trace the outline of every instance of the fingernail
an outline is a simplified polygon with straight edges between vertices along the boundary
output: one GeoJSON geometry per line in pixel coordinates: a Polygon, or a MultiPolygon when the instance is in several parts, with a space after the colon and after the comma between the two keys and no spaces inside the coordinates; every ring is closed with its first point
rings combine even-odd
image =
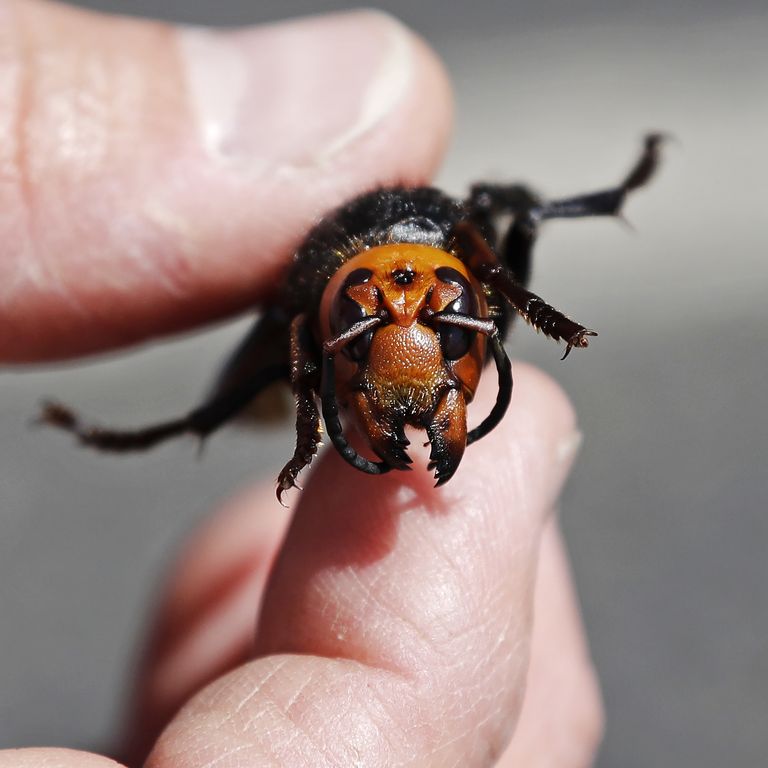
{"type": "Polygon", "coordinates": [[[181,28],[178,41],[192,111],[203,147],[212,157],[250,172],[273,168],[297,168],[322,165],[383,120],[397,104],[406,89],[412,70],[412,45],[406,29],[384,13],[363,11],[263,26],[235,32],[224,32],[195,28],[181,28]]]}

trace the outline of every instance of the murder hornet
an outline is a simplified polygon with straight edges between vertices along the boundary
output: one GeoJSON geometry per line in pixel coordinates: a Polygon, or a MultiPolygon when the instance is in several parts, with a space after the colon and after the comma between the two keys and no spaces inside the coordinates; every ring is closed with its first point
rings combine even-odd
{"type": "Polygon", "coordinates": [[[385,187],[357,197],[320,220],[297,250],[277,300],[269,306],[228,363],[207,401],[183,418],[135,430],[115,430],[83,424],[74,412],[59,403],[46,404],[41,420],[74,433],[81,443],[106,451],[143,450],[174,436],[189,432],[203,438],[247,407],[259,392],[279,379],[290,383],[296,402],[296,448],[277,479],[277,498],[296,484],[298,473],[312,461],[321,439],[321,413],[328,436],[342,458],[357,470],[374,475],[409,468],[405,425],[425,430],[431,446],[429,465],[439,486],[454,476],[467,446],[489,433],[502,419],[512,396],[512,372],[502,341],[516,313],[544,335],[565,344],[565,358],[572,348],[584,348],[596,333],[564,315],[526,288],[531,270],[531,254],[541,223],[549,219],[618,215],[628,193],[648,182],[658,164],[662,134],[649,134],[637,161],[621,184],[604,191],[547,201],[521,185],[474,184],[466,200],[457,200],[433,188],[385,187]],[[496,404],[478,425],[467,431],[467,407],[475,394],[485,362],[492,358],[499,376],[496,404]],[[378,461],[362,456],[348,442],[340,417],[340,410],[358,427],[378,461]],[[499,222],[511,221],[500,238],[499,222]]]}

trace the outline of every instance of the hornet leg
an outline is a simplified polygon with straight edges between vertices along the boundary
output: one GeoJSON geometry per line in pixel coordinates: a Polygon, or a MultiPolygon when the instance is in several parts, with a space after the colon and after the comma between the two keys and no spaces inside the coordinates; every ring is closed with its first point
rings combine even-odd
{"type": "Polygon", "coordinates": [[[619,215],[628,193],[643,186],[651,179],[658,167],[660,159],[660,146],[666,137],[659,133],[652,133],[645,137],[641,154],[627,175],[619,185],[602,191],[550,201],[543,201],[527,188],[520,185],[501,185],[479,184],[472,187],[468,203],[471,213],[470,219],[479,227],[490,243],[494,244],[494,239],[488,237],[486,220],[504,214],[513,214],[514,220],[501,247],[502,261],[513,274],[516,282],[524,286],[529,282],[531,268],[531,252],[537,236],[540,223],[548,219],[619,215]]]}
{"type": "Polygon", "coordinates": [[[290,332],[291,381],[296,403],[296,443],[293,456],[278,475],[276,495],[282,505],[282,494],[292,487],[298,487],[295,481],[297,476],[303,468],[310,464],[316,453],[321,439],[320,416],[316,401],[320,382],[320,370],[305,316],[300,314],[292,320],[290,332]]]}
{"type": "Polygon", "coordinates": [[[289,371],[282,339],[287,327],[287,321],[274,312],[268,312],[259,321],[227,365],[210,394],[201,405],[185,416],[165,422],[135,429],[119,430],[84,423],[76,413],[66,406],[53,402],[45,403],[38,421],[66,430],[75,435],[81,443],[102,451],[124,452],[145,450],[176,436],[191,434],[204,438],[245,409],[260,392],[274,382],[288,379],[289,371]]]}
{"type": "Polygon", "coordinates": [[[461,222],[455,228],[453,233],[458,247],[465,256],[470,269],[478,280],[489,285],[505,297],[517,312],[534,328],[557,341],[566,341],[566,350],[563,358],[567,357],[572,347],[588,347],[588,336],[596,336],[596,333],[573,321],[521,285],[510,270],[500,264],[497,256],[471,222],[461,222]]]}
{"type": "Polygon", "coordinates": [[[49,402],[44,405],[38,421],[73,433],[81,444],[106,452],[125,452],[145,450],[176,436],[190,434],[205,438],[248,406],[255,396],[267,386],[277,381],[287,379],[288,375],[287,365],[275,365],[260,371],[249,380],[208,401],[185,416],[170,421],[134,429],[120,430],[85,424],[75,412],[60,403],[49,402]]]}

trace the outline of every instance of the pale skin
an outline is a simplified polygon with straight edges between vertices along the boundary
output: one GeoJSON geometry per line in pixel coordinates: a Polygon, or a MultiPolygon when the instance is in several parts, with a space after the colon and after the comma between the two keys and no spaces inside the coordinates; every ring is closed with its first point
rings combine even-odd
{"type": "MultiPolygon", "coordinates": [[[[288,513],[278,506],[269,482],[224,505],[193,537],[170,572],[118,755],[124,764],[168,768],[353,765],[582,767],[592,764],[602,731],[602,708],[554,511],[579,442],[574,413],[559,388],[540,372],[517,362],[512,406],[499,428],[467,450],[458,472],[446,486],[434,490],[424,454],[415,457],[419,470],[374,478],[354,472],[331,451],[322,453],[301,494],[292,491],[288,513]],[[259,597],[265,605],[254,635],[259,597]]],[[[56,5],[6,0],[0,3],[0,41],[10,54],[0,62],[0,160],[4,170],[0,184],[0,358],[6,363],[49,360],[102,351],[197,325],[255,305],[264,297],[309,223],[326,208],[379,182],[427,182],[442,157],[451,120],[450,90],[442,67],[425,45],[392,20],[376,14],[353,14],[272,27],[237,41],[239,59],[259,72],[291,60],[276,97],[257,82],[240,93],[213,96],[198,63],[209,54],[225,68],[221,82],[239,83],[222,41],[179,36],[170,26],[102,17],[56,5]],[[278,118],[284,109],[306,116],[295,147],[278,118]],[[246,95],[258,108],[279,97],[252,122],[243,113],[246,95]],[[340,54],[319,61],[313,46],[340,54]]],[[[0,768],[32,766],[96,768],[118,764],[100,755],[51,748],[0,751],[0,768]]],[[[469,417],[487,413],[495,395],[493,375],[485,375],[469,417]]]]}

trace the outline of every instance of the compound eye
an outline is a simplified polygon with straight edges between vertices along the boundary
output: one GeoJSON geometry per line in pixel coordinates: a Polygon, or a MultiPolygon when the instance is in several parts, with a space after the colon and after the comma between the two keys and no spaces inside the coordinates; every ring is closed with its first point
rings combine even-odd
{"type": "Polygon", "coordinates": [[[443,282],[453,285],[461,289],[462,293],[459,297],[445,307],[443,311],[447,313],[474,316],[476,312],[476,303],[473,289],[465,277],[455,269],[448,267],[439,267],[435,272],[437,278],[443,282]]]}
{"type": "MultiPolygon", "coordinates": [[[[436,276],[443,282],[459,287],[462,293],[442,310],[445,314],[460,314],[470,316],[475,316],[477,307],[473,289],[463,275],[451,267],[440,267],[435,272],[436,276]]],[[[475,332],[446,324],[439,324],[439,334],[442,352],[446,360],[457,360],[467,354],[475,338],[475,332]]]]}
{"type": "MultiPolygon", "coordinates": [[[[373,274],[371,270],[363,268],[359,268],[350,273],[334,299],[331,310],[330,319],[331,330],[336,336],[350,329],[354,324],[368,316],[364,307],[347,295],[347,289],[353,286],[361,285],[369,281],[373,274]]],[[[359,337],[343,348],[343,353],[355,362],[360,362],[367,356],[373,336],[373,329],[359,337]]]]}

